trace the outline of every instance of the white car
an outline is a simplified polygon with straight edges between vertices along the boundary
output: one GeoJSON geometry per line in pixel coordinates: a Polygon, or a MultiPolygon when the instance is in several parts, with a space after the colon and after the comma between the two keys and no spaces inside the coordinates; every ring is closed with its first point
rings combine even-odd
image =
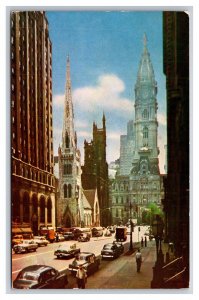
{"type": "Polygon", "coordinates": [[[38,244],[38,246],[47,246],[49,243],[48,239],[47,241],[46,238],[43,236],[34,236],[34,242],[38,244]]]}
{"type": "Polygon", "coordinates": [[[25,240],[21,243],[16,245],[14,245],[13,249],[15,253],[26,253],[30,251],[36,251],[38,247],[38,246],[37,242],[36,244],[34,240],[25,240]]]}

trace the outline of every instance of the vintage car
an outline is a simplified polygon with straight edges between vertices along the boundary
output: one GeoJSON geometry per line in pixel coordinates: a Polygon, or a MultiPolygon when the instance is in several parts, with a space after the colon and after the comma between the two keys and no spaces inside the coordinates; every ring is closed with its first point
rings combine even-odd
{"type": "Polygon", "coordinates": [[[16,245],[23,242],[23,235],[14,235],[12,239],[12,248],[15,244],[16,245]]]}
{"type": "Polygon", "coordinates": [[[33,240],[25,240],[21,243],[13,246],[13,249],[15,253],[26,253],[32,251],[36,251],[38,247],[38,244],[33,240]]]}
{"type": "Polygon", "coordinates": [[[83,233],[78,237],[77,241],[78,239],[78,242],[85,242],[90,241],[90,235],[86,234],[88,233],[83,233]]]}
{"type": "Polygon", "coordinates": [[[55,236],[55,240],[56,242],[60,242],[65,241],[65,239],[64,235],[60,233],[56,233],[55,236]]]}
{"type": "Polygon", "coordinates": [[[121,255],[124,251],[124,247],[122,243],[120,242],[115,242],[114,240],[113,244],[115,244],[118,248],[120,252],[121,255]]]}
{"type": "Polygon", "coordinates": [[[69,258],[73,257],[79,253],[80,253],[80,248],[77,248],[75,243],[70,245],[66,244],[59,245],[59,246],[56,251],[55,249],[54,255],[57,256],[58,259],[65,258],[69,258]]]}
{"type": "Polygon", "coordinates": [[[50,243],[49,242],[45,237],[46,236],[34,236],[34,240],[36,244],[37,242],[38,246],[46,246],[50,243]]]}
{"type": "Polygon", "coordinates": [[[112,234],[110,230],[108,229],[106,229],[104,235],[104,236],[108,237],[112,236],[112,234]]]}
{"type": "Polygon", "coordinates": [[[67,240],[73,240],[74,238],[74,234],[71,232],[65,232],[63,235],[66,241],[67,240]]]}
{"type": "Polygon", "coordinates": [[[104,245],[102,250],[101,253],[102,258],[116,258],[120,256],[121,252],[121,251],[118,246],[114,243],[109,243],[104,245]]]}
{"type": "Polygon", "coordinates": [[[71,264],[69,264],[69,268],[68,269],[71,273],[72,275],[76,275],[76,273],[80,265],[84,268],[88,276],[98,270],[100,263],[100,258],[95,256],[95,254],[88,252],[80,252],[75,258],[71,264]]]}
{"type": "Polygon", "coordinates": [[[42,265],[32,265],[27,267],[26,267],[20,271],[16,278],[13,282],[13,288],[20,289],[56,289],[65,288],[68,283],[68,281],[67,276],[65,272],[62,272],[62,273],[50,266],[42,265]]]}

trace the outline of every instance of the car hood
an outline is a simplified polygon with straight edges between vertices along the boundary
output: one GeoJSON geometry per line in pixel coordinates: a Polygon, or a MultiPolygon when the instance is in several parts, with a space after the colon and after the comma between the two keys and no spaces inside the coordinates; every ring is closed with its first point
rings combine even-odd
{"type": "Polygon", "coordinates": [[[34,287],[34,285],[35,287],[37,283],[29,280],[16,280],[18,281],[14,281],[13,284],[13,288],[22,289],[30,289],[34,287]]]}

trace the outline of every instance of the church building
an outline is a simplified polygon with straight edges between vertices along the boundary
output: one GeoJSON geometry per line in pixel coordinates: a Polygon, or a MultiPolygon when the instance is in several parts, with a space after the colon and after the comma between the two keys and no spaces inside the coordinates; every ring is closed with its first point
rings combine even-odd
{"type": "Polygon", "coordinates": [[[68,228],[75,226],[80,226],[83,219],[83,207],[81,199],[82,199],[81,178],[81,171],[80,152],[77,148],[77,140],[76,133],[74,129],[74,116],[72,100],[71,84],[70,71],[70,62],[68,56],[67,61],[66,84],[65,94],[64,111],[64,115],[62,137],[62,141],[61,145],[58,150],[59,176],[59,196],[57,200],[57,225],[68,228]]]}

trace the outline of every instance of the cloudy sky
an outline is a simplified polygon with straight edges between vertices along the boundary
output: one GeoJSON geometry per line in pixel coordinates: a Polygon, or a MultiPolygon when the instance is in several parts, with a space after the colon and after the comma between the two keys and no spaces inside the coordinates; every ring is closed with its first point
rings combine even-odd
{"type": "Polygon", "coordinates": [[[66,77],[66,61],[68,53],[70,57],[74,113],[74,124],[77,132],[78,146],[80,148],[83,164],[84,156],[83,145],[84,139],[90,140],[92,137],[92,125],[94,120],[97,123],[98,127],[102,128],[102,116],[104,111],[106,117],[107,133],[107,159],[108,163],[119,158],[120,140],[120,134],[126,134],[128,120],[134,119],[134,88],[140,59],[143,47],[143,36],[145,32],[148,39],[148,47],[153,65],[158,88],[158,93],[157,97],[158,105],[158,119],[159,123],[158,134],[158,143],[160,150],[160,170],[164,174],[165,155],[164,146],[166,143],[166,106],[165,79],[163,72],[162,29],[162,13],[157,11],[156,12],[132,11],[119,12],[92,11],[88,12],[84,11],[69,12],[63,11],[49,11],[46,13],[49,23],[49,28],[50,36],[53,46],[53,88],[54,140],[54,154],[57,155],[58,146],[61,142],[61,136],[63,120],[63,113],[64,97],[66,77]]]}

